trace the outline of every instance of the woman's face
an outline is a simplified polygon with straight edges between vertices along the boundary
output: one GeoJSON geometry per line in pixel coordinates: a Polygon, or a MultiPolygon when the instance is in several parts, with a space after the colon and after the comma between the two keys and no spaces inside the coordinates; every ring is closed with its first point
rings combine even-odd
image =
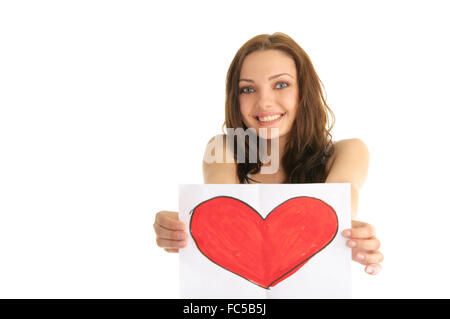
{"type": "Polygon", "coordinates": [[[287,135],[293,124],[298,106],[298,93],[297,74],[294,60],[286,53],[279,50],[270,49],[268,50],[251,52],[244,60],[240,74],[239,87],[239,95],[240,109],[244,122],[248,128],[254,128],[261,137],[270,139],[287,135]],[[260,134],[260,128],[267,128],[267,136],[260,134]],[[270,128],[278,128],[278,135],[270,133],[270,128]]]}

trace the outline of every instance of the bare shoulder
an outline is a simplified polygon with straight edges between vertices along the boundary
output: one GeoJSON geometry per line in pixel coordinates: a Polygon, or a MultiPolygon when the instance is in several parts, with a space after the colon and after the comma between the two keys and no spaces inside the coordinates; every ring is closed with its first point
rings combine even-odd
{"type": "Polygon", "coordinates": [[[340,155],[343,153],[350,153],[353,155],[360,155],[364,156],[369,153],[368,149],[366,145],[361,139],[357,138],[352,138],[350,139],[346,139],[338,141],[334,143],[335,150],[334,155],[340,155]]]}
{"type": "Polygon", "coordinates": [[[237,176],[236,165],[233,154],[233,150],[228,147],[226,141],[226,135],[222,134],[212,137],[207,143],[203,159],[203,176],[205,184],[238,184],[239,180],[237,176]]]}
{"type": "Polygon", "coordinates": [[[369,160],[369,150],[365,143],[360,138],[352,138],[350,139],[341,140],[334,143],[334,152],[327,165],[329,167],[327,180],[330,182],[352,182],[353,185],[359,189],[361,188],[367,175],[369,160]]]}

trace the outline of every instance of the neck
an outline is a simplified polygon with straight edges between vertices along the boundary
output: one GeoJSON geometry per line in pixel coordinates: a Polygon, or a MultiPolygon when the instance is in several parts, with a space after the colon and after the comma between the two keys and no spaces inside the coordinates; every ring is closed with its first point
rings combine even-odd
{"type": "Polygon", "coordinates": [[[283,171],[281,163],[282,163],[282,157],[284,153],[285,147],[288,138],[284,136],[279,138],[275,141],[270,139],[266,140],[264,144],[266,144],[266,149],[262,149],[259,151],[263,151],[264,155],[260,154],[265,159],[262,159],[263,163],[262,173],[264,169],[264,174],[274,174],[280,176],[280,174],[283,175],[283,171]]]}
{"type": "Polygon", "coordinates": [[[286,137],[282,137],[275,140],[268,139],[262,143],[266,144],[266,149],[259,149],[264,153],[261,153],[263,164],[259,174],[265,175],[264,180],[269,181],[269,183],[277,182],[282,183],[285,179],[284,171],[282,167],[282,156],[283,156],[287,139],[286,137]]]}
{"type": "MultiPolygon", "coordinates": [[[[278,139],[278,150],[280,158],[280,161],[284,153],[287,141],[287,136],[283,136],[279,138],[278,139]]],[[[267,151],[269,156],[271,155],[272,147],[272,141],[273,140],[269,139],[267,141],[267,151]]]]}

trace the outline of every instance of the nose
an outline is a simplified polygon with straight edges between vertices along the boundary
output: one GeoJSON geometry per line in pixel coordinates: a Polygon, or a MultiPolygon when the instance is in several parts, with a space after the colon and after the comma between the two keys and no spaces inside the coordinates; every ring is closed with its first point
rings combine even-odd
{"type": "Polygon", "coordinates": [[[272,92],[268,89],[261,89],[259,92],[258,96],[257,103],[258,108],[265,110],[266,109],[271,109],[274,105],[274,98],[272,92]]]}

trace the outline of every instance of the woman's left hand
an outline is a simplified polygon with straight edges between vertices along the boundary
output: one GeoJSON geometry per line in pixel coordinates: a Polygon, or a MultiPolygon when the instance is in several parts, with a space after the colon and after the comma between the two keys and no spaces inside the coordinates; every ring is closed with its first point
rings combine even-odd
{"type": "Polygon", "coordinates": [[[363,222],[352,220],[352,228],[343,231],[343,236],[349,239],[347,242],[347,246],[352,248],[352,259],[361,264],[366,265],[365,270],[368,274],[375,275],[379,273],[382,268],[380,264],[384,258],[382,253],[378,251],[380,247],[380,243],[379,239],[375,237],[375,228],[371,225],[363,222]]]}

